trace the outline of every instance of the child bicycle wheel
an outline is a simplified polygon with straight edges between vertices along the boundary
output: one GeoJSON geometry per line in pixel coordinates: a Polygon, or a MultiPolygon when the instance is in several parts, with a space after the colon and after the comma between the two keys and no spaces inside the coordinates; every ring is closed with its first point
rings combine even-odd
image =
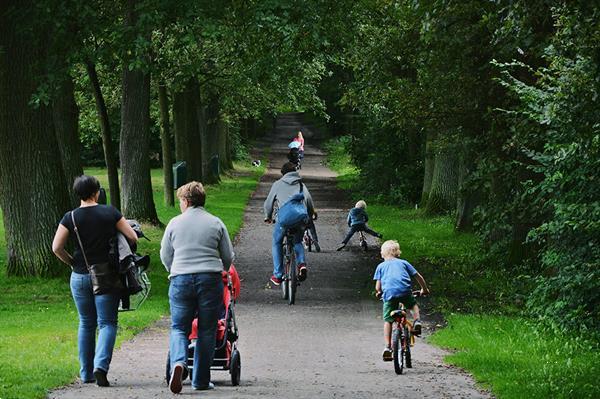
{"type": "Polygon", "coordinates": [[[393,361],[394,367],[396,374],[402,374],[404,366],[404,361],[402,345],[401,329],[396,327],[393,331],[392,339],[393,361]]]}

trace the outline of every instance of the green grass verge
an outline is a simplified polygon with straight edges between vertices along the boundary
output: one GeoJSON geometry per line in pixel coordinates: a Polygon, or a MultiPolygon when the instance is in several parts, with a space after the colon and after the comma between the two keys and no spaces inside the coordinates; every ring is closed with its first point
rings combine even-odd
{"type": "MultiPolygon", "coordinates": [[[[45,397],[48,389],[66,384],[72,381],[78,373],[77,342],[76,338],[78,321],[77,313],[71,297],[67,278],[51,279],[6,277],[6,263],[4,227],[0,224],[0,399],[16,398],[24,399],[45,397]]],[[[152,282],[152,290],[149,298],[139,310],[120,314],[117,346],[168,312],[168,285],[167,274],[160,262],[159,254],[162,229],[144,225],[144,231],[152,241],[140,241],[139,252],[151,254],[150,278],[152,282]]],[[[220,184],[207,187],[207,210],[221,218],[227,226],[231,237],[235,236],[241,227],[245,206],[265,168],[248,168],[237,164],[235,174],[224,178],[220,184]]],[[[178,207],[166,207],[163,201],[162,170],[152,170],[152,180],[157,211],[162,222],[166,224],[170,219],[180,213],[178,207]]],[[[103,187],[108,187],[105,169],[86,169],[88,174],[98,177],[103,187]]]]}
{"type": "MultiPolygon", "coordinates": [[[[501,398],[524,398],[570,397],[593,398],[600,397],[600,387],[597,376],[600,369],[600,352],[596,343],[550,331],[519,316],[519,306],[522,300],[515,295],[517,282],[514,275],[506,274],[484,263],[483,251],[475,235],[454,232],[452,217],[427,217],[417,210],[374,203],[367,196],[369,224],[373,229],[382,233],[385,239],[397,239],[402,249],[402,256],[414,265],[426,279],[433,291],[427,311],[435,310],[447,316],[448,326],[436,332],[429,340],[434,344],[456,350],[445,360],[471,372],[479,383],[501,398]]],[[[337,138],[324,145],[328,153],[328,165],[338,173],[338,186],[356,193],[359,182],[358,170],[349,159],[347,150],[348,138],[337,138]]]]}
{"type": "Polygon", "coordinates": [[[541,330],[538,326],[521,318],[498,316],[472,315],[450,315],[448,319],[449,324],[430,338],[429,342],[458,351],[446,357],[446,361],[470,371],[480,384],[489,387],[499,398],[600,398],[600,384],[597,379],[600,368],[600,353],[596,345],[576,338],[541,330]]]}

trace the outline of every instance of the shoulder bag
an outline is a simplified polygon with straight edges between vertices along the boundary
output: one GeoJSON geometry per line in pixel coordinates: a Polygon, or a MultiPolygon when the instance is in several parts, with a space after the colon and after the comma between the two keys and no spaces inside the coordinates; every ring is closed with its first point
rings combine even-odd
{"type": "Polygon", "coordinates": [[[124,288],[123,287],[120,277],[114,265],[109,262],[98,263],[90,265],[87,259],[74,217],[74,211],[72,211],[71,216],[75,233],[87,268],[91,277],[93,291],[94,295],[100,295],[113,293],[117,293],[124,288]]]}

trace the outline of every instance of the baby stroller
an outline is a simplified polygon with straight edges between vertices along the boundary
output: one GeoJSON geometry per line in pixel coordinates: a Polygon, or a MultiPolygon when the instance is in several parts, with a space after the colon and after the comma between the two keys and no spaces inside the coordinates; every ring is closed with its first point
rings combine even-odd
{"type": "MultiPolygon", "coordinates": [[[[218,321],[217,328],[217,334],[214,359],[212,365],[211,370],[228,370],[231,376],[231,381],[233,386],[239,385],[241,373],[241,357],[237,348],[238,332],[234,311],[234,306],[240,292],[241,284],[239,276],[234,266],[232,264],[228,273],[223,272],[224,291],[223,296],[224,310],[222,316],[218,321]]],[[[192,375],[194,368],[194,352],[197,336],[197,326],[198,320],[196,317],[193,321],[191,331],[189,338],[187,365],[189,376],[184,373],[183,379],[188,377],[192,380],[192,375]]],[[[171,376],[170,363],[170,354],[168,354],[166,365],[166,381],[169,382],[171,376]]]]}

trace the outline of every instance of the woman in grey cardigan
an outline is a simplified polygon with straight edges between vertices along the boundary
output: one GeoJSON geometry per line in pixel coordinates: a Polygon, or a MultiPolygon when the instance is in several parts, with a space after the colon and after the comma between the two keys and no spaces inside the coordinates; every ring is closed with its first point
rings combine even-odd
{"type": "Polygon", "coordinates": [[[191,182],[179,188],[177,192],[182,214],[172,219],[167,226],[162,240],[160,253],[162,262],[169,272],[169,297],[171,316],[170,351],[171,377],[169,383],[170,390],[174,393],[179,393],[182,388],[182,379],[187,367],[187,344],[193,318],[198,314],[198,335],[194,355],[194,369],[192,387],[196,390],[214,389],[214,385],[210,381],[210,368],[214,355],[217,322],[222,306],[223,289],[222,272],[229,269],[234,257],[233,249],[227,229],[221,220],[207,212],[204,208],[206,196],[203,186],[198,182],[191,182]]]}

